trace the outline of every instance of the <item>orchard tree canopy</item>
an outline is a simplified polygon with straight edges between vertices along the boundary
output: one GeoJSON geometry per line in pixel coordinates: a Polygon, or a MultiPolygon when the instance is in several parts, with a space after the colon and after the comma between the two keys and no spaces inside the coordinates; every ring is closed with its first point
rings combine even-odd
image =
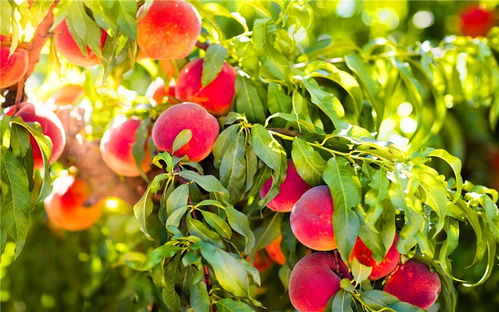
{"type": "Polygon", "coordinates": [[[490,311],[499,305],[497,259],[499,236],[499,66],[499,35],[497,1],[472,2],[279,0],[265,1],[155,0],[137,1],[53,0],[1,1],[0,71],[1,210],[0,221],[0,303],[5,311],[397,311],[490,311]]]}

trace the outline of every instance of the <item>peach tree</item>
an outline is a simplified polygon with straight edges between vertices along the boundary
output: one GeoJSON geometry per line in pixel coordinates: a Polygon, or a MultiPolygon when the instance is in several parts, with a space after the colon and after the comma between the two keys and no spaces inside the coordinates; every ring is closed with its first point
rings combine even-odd
{"type": "Polygon", "coordinates": [[[254,310],[345,311],[456,311],[458,302],[455,286],[478,287],[494,275],[499,237],[498,191],[463,179],[461,155],[454,156],[456,116],[481,116],[474,126],[493,138],[499,116],[499,29],[475,25],[471,14],[462,18],[475,28],[462,31],[469,36],[449,36],[436,41],[397,42],[393,37],[373,37],[361,43],[334,38],[322,27],[327,9],[321,1],[226,2],[170,0],[130,1],[54,1],[4,1],[2,6],[1,41],[1,224],[0,237],[4,275],[2,306],[13,310],[21,303],[30,311],[41,302],[43,309],[174,311],[250,311],[254,310]],[[23,298],[27,283],[41,293],[23,298]],[[477,279],[471,281],[465,270],[481,271],[477,279]],[[464,249],[470,263],[454,260],[464,249]],[[31,279],[42,272],[51,278],[31,279]]]}

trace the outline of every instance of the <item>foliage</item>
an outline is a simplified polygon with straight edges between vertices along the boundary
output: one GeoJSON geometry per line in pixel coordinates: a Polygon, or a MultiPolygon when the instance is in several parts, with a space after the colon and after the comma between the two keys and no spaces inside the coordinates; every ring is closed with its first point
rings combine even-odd
{"type": "MultiPolygon", "coordinates": [[[[379,260],[384,257],[398,231],[398,251],[408,257],[418,257],[438,273],[443,285],[437,308],[443,311],[456,311],[457,295],[453,283],[481,286],[494,272],[499,231],[498,191],[464,180],[459,151],[446,137],[454,134],[451,121],[470,111],[480,112],[483,130],[493,137],[499,117],[499,34],[497,27],[481,38],[449,36],[438,42],[427,41],[403,44],[391,38],[375,37],[360,43],[328,37],[320,40],[323,1],[283,1],[222,4],[202,1],[192,1],[201,14],[204,30],[199,40],[209,45],[208,50],[196,49],[189,58],[204,57],[203,86],[214,80],[225,60],[237,68],[236,93],[232,112],[219,119],[222,129],[213,149],[213,156],[199,164],[164,153],[156,153],[152,162],[157,169],[139,201],[125,213],[114,213],[108,207],[108,217],[88,233],[53,236],[41,222],[41,202],[50,193],[51,176],[47,161],[43,171],[33,171],[28,133],[34,136],[47,160],[50,153],[50,143],[37,126],[2,113],[1,220],[2,263],[13,261],[8,290],[17,294],[13,276],[30,263],[21,252],[27,238],[31,257],[43,253],[44,245],[35,239],[39,232],[52,245],[50,252],[67,253],[90,266],[91,276],[85,276],[72,261],[66,269],[81,275],[86,285],[71,286],[84,294],[83,308],[119,310],[133,302],[135,309],[210,311],[212,305],[219,311],[249,311],[269,305],[262,284],[276,290],[269,297],[284,293],[291,268],[306,252],[291,233],[288,215],[263,208],[278,192],[287,170],[287,159],[292,159],[301,177],[311,186],[328,185],[334,200],[334,229],[340,255],[347,260],[358,235],[379,260]],[[279,235],[283,235],[282,248],[288,263],[261,275],[249,260],[279,235]],[[469,264],[453,260],[460,247],[474,254],[469,264]],[[262,200],[257,193],[269,176],[273,179],[271,190],[262,200]],[[93,301],[104,290],[118,302],[93,301]],[[481,273],[474,281],[462,273],[466,266],[481,273]],[[473,234],[472,245],[463,247],[463,232],[473,234]],[[71,245],[69,239],[80,243],[84,252],[71,245]],[[122,290],[111,284],[110,279],[123,284],[122,290]],[[28,236],[31,220],[37,221],[28,236]]],[[[59,58],[53,44],[37,69],[45,84],[56,87],[61,76],[68,75],[85,86],[86,103],[94,109],[88,123],[93,130],[85,135],[90,139],[99,138],[112,118],[119,113],[142,118],[133,152],[138,164],[144,157],[141,151],[154,120],[169,104],[154,105],[143,94],[149,82],[159,76],[167,79],[152,59],[136,60],[136,3],[132,1],[61,1],[54,24],[66,18],[78,45],[100,51],[101,67],[78,69],[59,58]],[[96,35],[100,26],[111,36],[101,51],[96,35]]],[[[418,310],[371,285],[360,263],[351,266],[355,281],[342,281],[342,289],[330,302],[333,311],[418,310]]],[[[12,35],[12,48],[29,33],[18,34],[30,24],[36,25],[49,6],[38,0],[22,19],[11,18],[17,12],[27,12],[28,3],[8,2],[2,10],[2,20],[7,17],[12,35]]],[[[55,298],[68,306],[80,306],[80,299],[55,298]]],[[[190,133],[177,136],[175,149],[189,141],[190,133]]],[[[45,258],[57,260],[57,256],[48,254],[45,258]]],[[[37,89],[43,98],[44,86],[37,89]]],[[[29,280],[21,274],[19,281],[29,280]]]]}

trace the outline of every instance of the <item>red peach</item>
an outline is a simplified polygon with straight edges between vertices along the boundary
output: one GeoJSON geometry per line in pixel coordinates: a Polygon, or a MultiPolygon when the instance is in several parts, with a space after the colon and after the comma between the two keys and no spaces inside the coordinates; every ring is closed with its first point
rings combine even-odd
{"type": "Polygon", "coordinates": [[[84,94],[84,90],[82,86],[73,84],[68,84],[58,89],[53,93],[52,98],[55,104],[60,105],[68,105],[75,104],[84,94]]]}
{"type": "Polygon", "coordinates": [[[197,162],[201,161],[209,155],[211,151],[219,132],[219,125],[217,119],[211,115],[201,106],[194,103],[190,103],[186,102],[172,106],[162,113],[156,121],[152,130],[152,137],[155,145],[160,150],[172,152],[173,144],[176,137],[182,130],[189,129],[192,135],[191,139],[182,147],[172,154],[178,157],[188,156],[190,161],[197,162]]]}
{"type": "MultiPolygon", "coordinates": [[[[100,63],[99,57],[87,46],[87,53],[85,56],[75,41],[69,30],[67,26],[66,20],[63,20],[56,28],[54,32],[55,36],[55,46],[58,52],[66,58],[70,62],[79,66],[91,66],[96,65],[100,63]]],[[[102,48],[104,45],[107,37],[107,33],[102,29],[101,30],[100,47],[102,48]]]]}
{"type": "Polygon", "coordinates": [[[462,34],[473,37],[480,36],[486,36],[489,29],[494,25],[495,19],[494,12],[486,10],[477,6],[473,6],[468,8],[461,12],[460,16],[461,24],[461,30],[462,34]]]}
{"type": "Polygon", "coordinates": [[[101,214],[101,203],[86,207],[86,202],[91,194],[90,188],[83,180],[77,179],[72,176],[61,176],[54,181],[54,188],[52,194],[45,199],[45,207],[49,220],[56,225],[66,230],[73,231],[79,231],[90,227],[98,220],[101,214]]]}
{"type": "Polygon", "coordinates": [[[203,59],[197,59],[189,63],[184,67],[179,75],[175,89],[176,96],[179,100],[193,102],[201,105],[214,115],[219,116],[226,115],[230,110],[235,91],[235,80],[236,72],[229,64],[224,63],[221,71],[215,79],[206,86],[202,87],[201,81],[203,66],[203,59]]]}
{"type": "Polygon", "coordinates": [[[279,235],[277,238],[268,245],[265,248],[270,258],[277,263],[281,265],[285,265],[286,259],[282,251],[280,246],[282,239],[282,235],[279,235]]]}
{"type": "Polygon", "coordinates": [[[273,265],[273,261],[264,253],[260,251],[256,251],[253,264],[256,269],[261,272],[264,271],[269,268],[273,265]]]}
{"type": "Polygon", "coordinates": [[[402,301],[412,304],[421,308],[426,309],[433,305],[438,298],[441,289],[441,285],[438,274],[430,271],[427,265],[415,260],[409,260],[397,268],[386,280],[384,291],[393,295],[402,301]]]}
{"type": "Polygon", "coordinates": [[[159,78],[151,83],[146,92],[146,97],[153,99],[158,104],[165,102],[171,103],[175,103],[175,83],[173,79],[171,79],[168,89],[166,88],[163,80],[159,78]]]}
{"type": "Polygon", "coordinates": [[[349,278],[346,267],[343,262],[329,253],[323,252],[318,252],[306,256],[296,263],[291,273],[289,281],[289,297],[294,308],[301,312],[320,312],[324,311],[329,299],[337,293],[340,288],[340,282],[342,278],[349,278]]]}
{"type": "Polygon", "coordinates": [[[375,260],[372,256],[372,252],[359,237],[357,239],[355,243],[349,258],[349,262],[351,263],[355,257],[361,264],[372,267],[371,275],[370,273],[369,278],[371,280],[377,280],[389,274],[394,270],[398,263],[400,258],[400,255],[396,248],[396,244],[398,240],[398,236],[395,236],[394,241],[391,247],[388,251],[383,260],[378,263],[375,260]]]}
{"type": "Polygon", "coordinates": [[[26,50],[21,48],[17,48],[10,56],[10,48],[6,46],[0,46],[0,88],[2,89],[10,86],[15,84],[21,80],[25,75],[28,69],[28,65],[29,61],[28,54],[26,50]]]}
{"type": "MultiPolygon", "coordinates": [[[[141,123],[141,120],[136,118],[132,118],[123,120],[106,130],[101,140],[100,149],[102,158],[108,167],[116,173],[123,176],[132,177],[141,175],[137,167],[133,153],[133,147],[137,130],[141,123]]],[[[150,164],[151,160],[146,145],[144,148],[146,156],[142,162],[142,168],[143,172],[147,172],[150,168],[150,164]]]]}
{"type": "Polygon", "coordinates": [[[137,15],[138,19],[137,32],[138,37],[137,43],[146,56],[155,59],[178,59],[183,58],[190,54],[196,43],[201,31],[201,19],[196,9],[188,2],[181,0],[155,0],[148,11],[144,14],[144,5],[139,9],[137,15]]]}
{"type": "Polygon", "coordinates": [[[332,218],[334,209],[333,202],[328,186],[316,186],[305,192],[295,204],[291,213],[290,220],[292,230],[298,241],[307,247],[316,250],[324,251],[331,250],[336,248],[336,243],[333,231],[332,218]]]}
{"type": "MultiPolygon", "coordinates": [[[[52,143],[52,152],[49,161],[50,164],[54,163],[61,155],[64,149],[66,142],[66,137],[64,129],[61,122],[55,113],[41,105],[34,105],[30,103],[23,103],[15,115],[21,117],[26,122],[38,122],[41,126],[43,134],[49,137],[52,143]]],[[[43,160],[40,148],[33,137],[30,136],[34,161],[34,168],[39,169],[43,167],[43,160]]]]}
{"type": "MultiPolygon", "coordinates": [[[[283,212],[287,212],[291,211],[294,205],[305,192],[310,189],[310,186],[300,177],[292,160],[288,160],[288,165],[286,173],[286,177],[282,184],[280,185],[279,192],[267,205],[267,207],[274,211],[283,212]]],[[[269,178],[259,192],[261,199],[266,196],[272,185],[272,178],[269,178]]]]}

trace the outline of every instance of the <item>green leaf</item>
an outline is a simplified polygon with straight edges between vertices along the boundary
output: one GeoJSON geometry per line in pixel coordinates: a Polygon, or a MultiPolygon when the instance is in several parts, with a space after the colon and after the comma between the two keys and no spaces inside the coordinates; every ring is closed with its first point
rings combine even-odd
{"type": "Polygon", "coordinates": [[[189,208],[188,206],[184,206],[174,210],[171,214],[169,214],[166,220],[165,225],[166,227],[170,226],[170,225],[175,227],[178,228],[182,218],[185,214],[189,208]]]}
{"type": "Polygon", "coordinates": [[[437,149],[430,152],[428,156],[432,157],[436,157],[441,159],[445,161],[451,168],[453,170],[456,183],[456,194],[452,202],[452,203],[456,203],[461,193],[462,193],[463,183],[461,175],[462,164],[460,159],[450,154],[445,150],[441,149],[437,149]]]}
{"type": "Polygon", "coordinates": [[[423,310],[417,307],[406,302],[403,302],[399,301],[390,305],[389,307],[394,310],[398,312],[422,312],[423,310]]]}
{"type": "Polygon", "coordinates": [[[186,184],[182,184],[171,192],[166,202],[166,207],[167,215],[171,214],[176,210],[187,205],[189,196],[189,186],[186,184]]]}
{"type": "Polygon", "coordinates": [[[228,298],[224,298],[216,303],[217,311],[220,312],[250,312],[254,311],[252,308],[245,303],[228,298]]]}
{"type": "Polygon", "coordinates": [[[331,192],[334,204],[333,221],[333,227],[338,248],[343,259],[348,259],[359,232],[360,226],[360,221],[358,215],[352,209],[361,203],[361,197],[360,182],[354,169],[346,159],[341,157],[332,157],[328,162],[323,177],[331,192]]]}
{"type": "Polygon", "coordinates": [[[360,263],[357,258],[353,258],[352,262],[351,263],[351,271],[354,279],[357,285],[368,279],[368,278],[372,271],[372,267],[371,266],[367,266],[360,263]]]}
{"type": "Polygon", "coordinates": [[[249,122],[255,122],[264,123],[266,118],[266,113],[265,108],[259,95],[257,89],[252,81],[245,77],[237,76],[236,79],[235,89],[236,93],[236,111],[245,115],[249,122]]]}
{"type": "Polygon", "coordinates": [[[237,296],[244,297],[250,297],[249,286],[249,281],[245,267],[240,261],[223,250],[211,244],[204,242],[200,242],[199,244],[202,257],[209,263],[212,268],[218,283],[226,290],[237,296]]]}
{"type": "Polygon", "coordinates": [[[340,289],[335,295],[332,303],[332,307],[331,311],[338,312],[353,312],[351,305],[352,301],[352,295],[348,292],[342,289],[340,289]]]}
{"type": "Polygon", "coordinates": [[[246,148],[244,132],[240,130],[232,136],[230,141],[226,144],[219,171],[221,183],[230,191],[231,199],[237,199],[244,190],[246,179],[246,148]]]}
{"type": "Polygon", "coordinates": [[[206,191],[211,192],[219,193],[222,195],[227,195],[228,191],[224,187],[217,178],[211,175],[201,175],[193,171],[189,170],[185,170],[178,173],[181,177],[190,181],[194,182],[206,191]]]}
{"type": "Polygon", "coordinates": [[[312,103],[316,105],[319,109],[323,111],[333,123],[336,129],[343,129],[347,127],[347,123],[343,119],[345,116],[345,112],[343,107],[337,97],[332,94],[325,91],[321,89],[317,82],[312,78],[306,78],[302,80],[305,87],[311,96],[312,103]]]}
{"type": "Polygon", "coordinates": [[[369,290],[361,293],[361,299],[371,308],[376,310],[380,310],[389,306],[394,303],[398,302],[399,299],[392,295],[386,292],[379,290],[369,290]]]}
{"type": "Polygon", "coordinates": [[[144,262],[141,263],[136,261],[125,261],[128,266],[135,270],[142,271],[147,271],[151,269],[166,258],[170,258],[174,256],[181,248],[170,244],[166,244],[159,247],[148,253],[144,262]]]}
{"type": "Polygon", "coordinates": [[[190,302],[192,309],[196,312],[210,312],[210,302],[206,284],[201,281],[194,284],[194,283],[190,285],[190,302]]]}
{"type": "Polygon", "coordinates": [[[140,173],[143,178],[146,178],[144,171],[143,173],[143,168],[142,164],[145,157],[146,150],[145,149],[146,143],[149,136],[148,135],[147,124],[148,126],[149,120],[145,121],[141,121],[140,125],[138,126],[135,134],[135,138],[132,149],[132,154],[134,158],[136,166],[140,173]]]}
{"type": "Polygon", "coordinates": [[[187,227],[190,234],[197,236],[206,241],[208,241],[220,247],[223,247],[223,242],[220,237],[217,233],[211,230],[202,222],[198,220],[193,218],[189,213],[186,218],[187,227]]]}
{"type": "Polygon", "coordinates": [[[228,221],[231,227],[238,233],[242,235],[245,239],[245,253],[248,254],[252,252],[255,246],[255,236],[251,230],[247,215],[237,210],[233,207],[229,205],[225,207],[225,213],[226,211],[228,221]]]}
{"type": "Polygon", "coordinates": [[[280,113],[291,113],[292,107],[291,103],[291,99],[282,89],[281,85],[272,82],[268,84],[267,99],[267,103],[269,110],[271,114],[280,113]]]}
{"type": "Polygon", "coordinates": [[[385,104],[380,101],[378,97],[380,90],[380,85],[376,80],[372,78],[373,76],[372,72],[367,63],[361,58],[359,54],[356,53],[345,56],[346,65],[347,65],[349,69],[353,71],[363,86],[376,113],[376,124],[378,128],[380,124],[384,117],[384,108],[385,104]]]}
{"type": "Polygon", "coordinates": [[[228,224],[219,216],[211,212],[203,210],[201,210],[201,212],[206,222],[207,223],[219,234],[224,238],[229,239],[230,239],[232,235],[232,231],[228,224]]]}
{"type": "Polygon", "coordinates": [[[2,186],[5,185],[6,189],[2,188],[1,199],[1,223],[2,230],[6,232],[16,243],[16,258],[23,248],[29,228],[31,203],[30,196],[29,182],[25,170],[17,158],[15,158],[11,151],[2,147],[1,154],[2,161],[0,162],[2,186]]]}
{"type": "Polygon", "coordinates": [[[292,148],[292,156],[293,162],[296,167],[297,171],[302,178],[311,186],[316,186],[322,184],[322,174],[326,166],[326,161],[322,157],[319,152],[315,151],[314,148],[308,145],[306,141],[298,137],[293,141],[292,148]]]}
{"type": "Polygon", "coordinates": [[[228,127],[221,132],[217,138],[213,147],[214,164],[216,169],[220,168],[222,162],[225,157],[228,147],[232,144],[236,137],[239,137],[239,133],[241,132],[241,128],[239,124],[235,124],[228,127]]]}
{"type": "Polygon", "coordinates": [[[159,191],[161,188],[163,181],[168,178],[167,174],[160,174],[155,177],[146,190],[139,201],[133,206],[133,210],[135,216],[139,222],[139,226],[141,230],[146,236],[148,239],[152,239],[152,237],[148,231],[147,226],[147,217],[152,213],[153,207],[153,202],[151,196],[159,191]]]}
{"type": "Polygon", "coordinates": [[[179,132],[175,138],[175,139],[172,146],[172,151],[173,153],[177,151],[190,141],[192,137],[192,131],[189,129],[183,129],[183,130],[179,132]]]}
{"type": "Polygon", "coordinates": [[[203,62],[203,66],[202,75],[201,79],[202,87],[209,85],[218,75],[221,71],[223,67],[224,61],[227,54],[227,50],[222,46],[217,44],[214,44],[209,46],[206,52],[203,62]]]}
{"type": "Polygon", "coordinates": [[[266,217],[263,224],[254,230],[256,241],[255,250],[260,250],[267,246],[273,241],[277,238],[280,233],[281,222],[283,217],[283,213],[274,213],[272,218],[266,217]]]}

